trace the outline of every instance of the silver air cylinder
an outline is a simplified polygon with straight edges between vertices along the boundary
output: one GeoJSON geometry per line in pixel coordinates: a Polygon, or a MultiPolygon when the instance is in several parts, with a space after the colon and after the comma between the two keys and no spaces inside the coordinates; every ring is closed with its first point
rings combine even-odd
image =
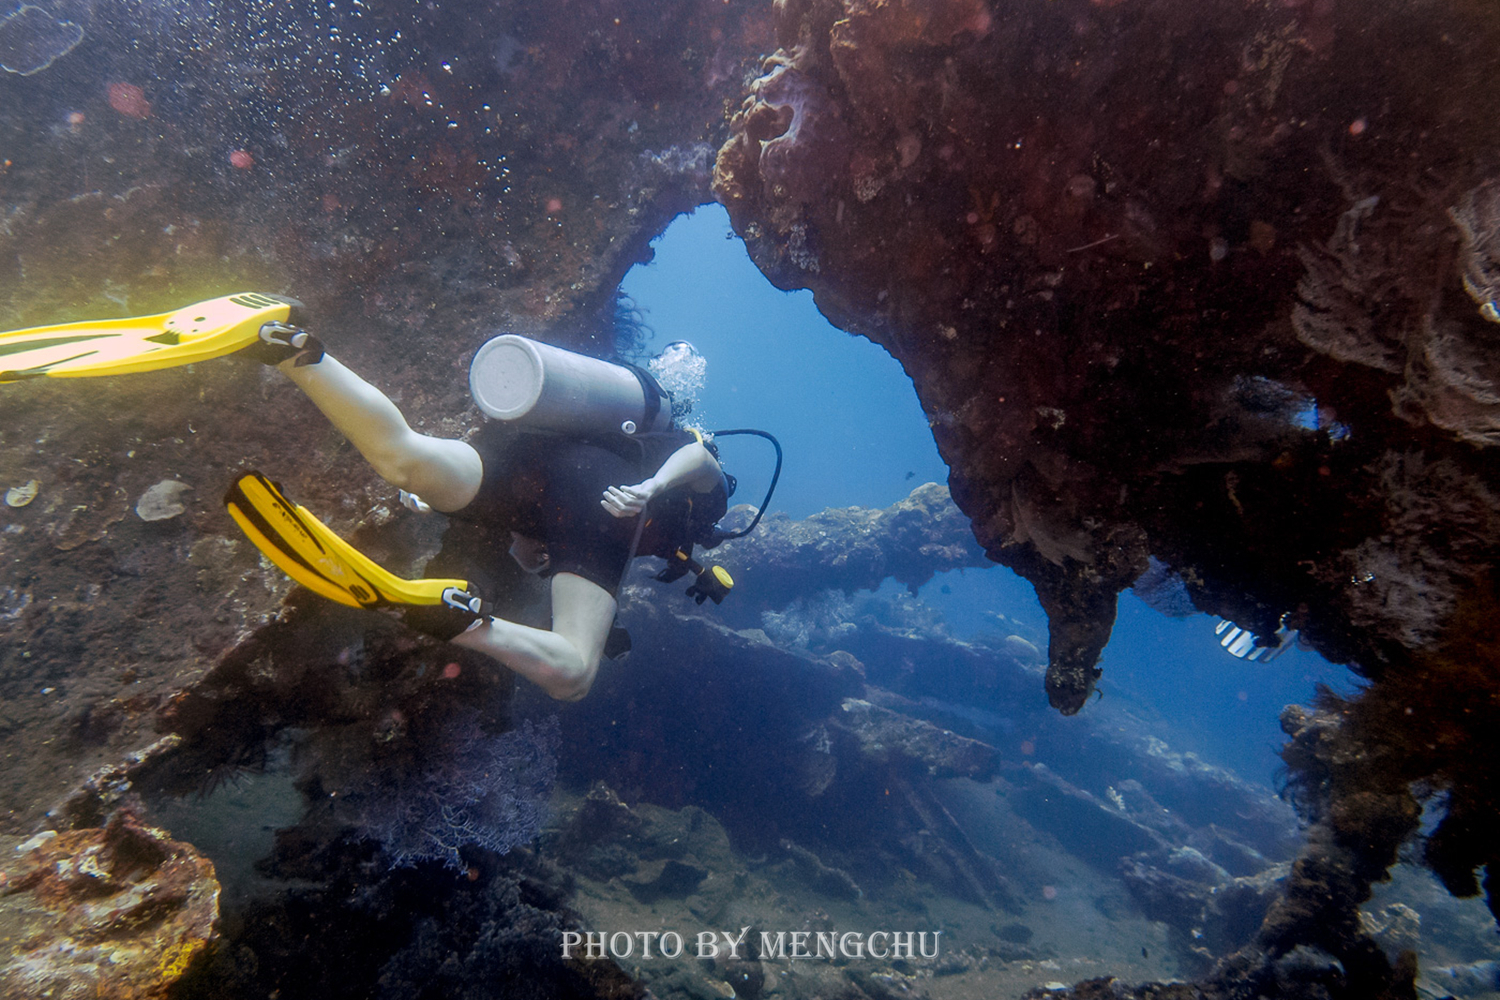
{"type": "Polygon", "coordinates": [[[671,426],[670,401],[666,400],[651,414],[646,392],[637,376],[625,367],[508,333],[488,341],[476,353],[470,369],[470,390],[479,409],[491,418],[507,421],[521,421],[528,427],[563,432],[623,431],[627,433],[665,430],[671,426]]]}

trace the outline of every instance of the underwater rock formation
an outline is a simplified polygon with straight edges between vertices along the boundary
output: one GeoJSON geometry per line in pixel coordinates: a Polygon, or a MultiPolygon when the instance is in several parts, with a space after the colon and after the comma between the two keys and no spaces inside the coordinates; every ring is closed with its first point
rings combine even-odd
{"type": "Polygon", "coordinates": [[[782,289],[809,288],[826,316],[890,349],[911,374],[952,474],[949,486],[987,552],[1033,582],[1051,623],[1047,695],[1062,713],[1078,712],[1092,690],[1120,591],[1157,560],[1177,576],[1197,609],[1219,614],[1266,638],[1284,624],[1325,655],[1377,680],[1316,759],[1365,762],[1330,789],[1322,765],[1295,747],[1288,757],[1305,812],[1321,823],[1261,937],[1271,956],[1258,981],[1315,981],[1323,972],[1272,967],[1299,942],[1315,944],[1344,963],[1337,990],[1410,989],[1410,980],[1363,940],[1354,910],[1412,825],[1411,783],[1443,790],[1448,829],[1429,840],[1428,855],[1456,891],[1473,894],[1494,774],[1491,742],[1500,714],[1473,679],[1498,677],[1492,641],[1470,637],[1496,605],[1492,568],[1500,549],[1500,482],[1491,455],[1500,408],[1500,374],[1495,371],[1497,254],[1496,50],[1500,25],[1475,3],[1019,3],[999,12],[969,0],[921,5],[805,0],[777,5],[778,51],[762,65],[716,162],[715,189],[761,269],[782,289]],[[1459,683],[1455,699],[1416,694],[1435,673],[1459,683]],[[1398,693],[1417,696],[1421,720],[1403,724],[1398,693]]]}
{"type": "MultiPolygon", "coordinates": [[[[903,584],[913,593],[939,572],[991,565],[974,541],[967,521],[941,485],[929,483],[915,488],[908,497],[884,509],[832,508],[795,521],[780,512],[767,515],[751,535],[724,544],[713,557],[731,567],[738,586],[735,604],[724,611],[741,619],[829,590],[877,589],[887,577],[903,584]]],[[[734,528],[734,518],[744,518],[744,508],[735,508],[725,526],[734,528]]]]}
{"type": "MultiPolygon", "coordinates": [[[[443,4],[407,14],[243,3],[186,21],[97,4],[80,48],[27,77],[8,75],[0,120],[9,211],[0,238],[3,327],[179,305],[234,284],[295,292],[311,305],[317,332],[379,384],[396,387],[417,428],[457,437],[471,424],[461,375],[471,349],[501,325],[605,354],[614,287],[674,213],[709,197],[709,176],[760,267],[782,288],[810,287],[825,315],[885,346],[915,379],[968,527],[924,493],[896,524],[868,511],[783,530],[754,589],[780,608],[825,586],[850,591],[890,574],[913,586],[939,567],[978,563],[962,532],[1036,584],[1052,628],[1045,680],[1010,656],[876,632],[812,635],[810,652],[773,648],[747,599],[741,629],[644,621],[630,681],[607,681],[581,710],[573,778],[590,752],[617,788],[649,787],[663,802],[764,803],[782,789],[751,763],[762,749],[829,809],[865,803],[891,772],[830,721],[856,696],[959,730],[967,720],[930,701],[976,692],[992,715],[1038,688],[1070,714],[1087,701],[1120,592],[1157,558],[1195,604],[1267,637],[1283,622],[1324,653],[1376,679],[1368,697],[1298,722],[1291,777],[1314,838],[1263,932],[1266,955],[1244,955],[1223,972],[1271,990],[1403,990],[1403,973],[1373,953],[1354,912],[1412,824],[1413,790],[1448,805],[1424,854],[1454,892],[1494,894],[1495,681],[1496,431],[1498,28],[1486,3],[1060,0],[837,1],[630,4],[618,19],[594,2],[498,3],[485,31],[443,4]],[[670,743],[706,767],[655,773],[651,753],[670,743]],[[779,43],[729,130],[720,109],[745,97],[744,71],[779,43]],[[773,727],[752,726],[735,707],[784,703],[773,727]],[[664,720],[632,709],[646,701],[684,709],[664,720]]],[[[9,824],[30,828],[68,786],[100,776],[53,821],[100,822],[129,782],[208,788],[259,766],[272,732],[318,728],[308,753],[350,788],[380,739],[445,700],[413,675],[448,659],[421,643],[366,659],[361,634],[333,612],[308,613],[225,520],[211,483],[253,463],[391,568],[419,567],[437,546],[431,531],[391,517],[393,500],[294,391],[247,362],[228,360],[77,394],[74,387],[28,382],[0,392],[0,483],[18,489],[0,534],[0,685],[7,738],[29,748],[4,785],[9,824]],[[136,497],[193,469],[177,516],[146,522],[131,514],[136,497]],[[158,727],[183,738],[170,763],[106,767],[156,739],[158,727]],[[276,656],[283,629],[300,627],[304,656],[276,656]]],[[[484,901],[445,896],[390,980],[392,992],[443,969],[443,918],[474,932],[451,974],[489,975],[563,925],[539,879],[507,874],[484,901]]],[[[1240,788],[1091,734],[1060,778],[1094,798],[1139,758],[1141,792],[1183,813],[1200,791],[1216,805],[1249,799],[1240,788]]],[[[334,915],[353,930],[375,926],[309,891],[252,932],[267,955],[334,915]]],[[[352,897],[373,846],[357,840],[309,869],[352,897]]],[[[917,788],[888,830],[897,840],[922,824],[917,788]]],[[[481,683],[460,693],[504,714],[509,696],[481,683]]],[[[371,912],[397,913],[401,881],[386,881],[371,912]]],[[[1250,808],[1260,845],[1275,839],[1275,818],[1250,808]]],[[[1018,710],[1029,734],[1058,732],[1018,710]]],[[[228,978],[271,989],[244,968],[228,978]]]]}
{"type": "Polygon", "coordinates": [[[955,0],[922,8],[844,0],[807,0],[778,6],[778,50],[751,88],[717,163],[715,187],[757,263],[780,288],[807,288],[838,325],[881,343],[909,368],[952,474],[953,493],[988,553],[1032,579],[1053,623],[1049,695],[1062,711],[1077,711],[1092,686],[1118,591],[1141,573],[1151,552],[1191,579],[1194,601],[1268,636],[1287,612],[1328,655],[1375,670],[1433,634],[1478,566],[1497,548],[1491,475],[1459,441],[1487,444],[1497,384],[1485,360],[1494,337],[1495,190],[1485,172],[1495,92],[1477,81],[1493,62],[1494,24],[1470,5],[1340,4],[1336,10],[1284,4],[1024,4],[998,17],[983,3],[955,0]],[[1454,502],[1424,503],[1425,531],[1407,522],[1410,494],[1431,495],[1446,476],[1454,502]],[[1402,150],[1420,138],[1431,180],[1413,188],[1402,150]],[[1377,81],[1368,68],[1384,52],[1401,52],[1402,72],[1377,81]],[[1459,67],[1476,85],[1457,88],[1431,66],[1459,67]],[[1438,140],[1429,126],[1435,116],[1453,130],[1438,140]]]}
{"type": "Polygon", "coordinates": [[[84,995],[111,1000],[162,1000],[199,954],[218,938],[219,888],[212,863],[186,844],[170,839],[164,831],[143,825],[130,811],[121,808],[103,828],[43,833],[9,851],[0,876],[0,924],[4,925],[5,954],[0,957],[0,991],[13,999],[84,995]]]}

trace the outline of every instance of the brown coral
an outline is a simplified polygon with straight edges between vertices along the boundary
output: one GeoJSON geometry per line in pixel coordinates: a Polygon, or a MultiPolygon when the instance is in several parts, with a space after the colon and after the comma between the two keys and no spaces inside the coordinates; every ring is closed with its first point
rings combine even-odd
{"type": "Polygon", "coordinates": [[[1434,195],[1403,206],[1383,205],[1378,194],[1358,198],[1341,216],[1325,244],[1297,251],[1305,269],[1290,318],[1302,343],[1343,363],[1363,365],[1401,378],[1389,389],[1395,414],[1414,424],[1430,423],[1476,445],[1500,444],[1500,369],[1494,360],[1500,334],[1479,319],[1500,323],[1500,182],[1489,180],[1468,191],[1443,214],[1458,233],[1441,224],[1434,195]],[[1477,317],[1445,288],[1455,278],[1479,308],[1477,317]],[[1451,274],[1444,265],[1452,242],[1459,243],[1458,265],[1451,274]]]}
{"type": "MultiPolygon", "coordinates": [[[[1153,556],[1183,577],[1192,603],[1267,636],[1284,622],[1325,654],[1375,679],[1368,698],[1298,729],[1291,774],[1309,814],[1323,823],[1261,945],[1221,969],[1223,992],[1278,986],[1283,955],[1308,942],[1338,954],[1349,995],[1409,995],[1412,968],[1386,961],[1360,929],[1354,913],[1417,820],[1412,781],[1453,789],[1452,812],[1428,854],[1461,892],[1478,890],[1462,866],[1485,861],[1484,777],[1448,754],[1486,750],[1494,697],[1429,665],[1467,627],[1469,606],[1494,603],[1487,572],[1500,555],[1500,476],[1486,450],[1500,441],[1500,340],[1493,314],[1500,281],[1500,191],[1493,126],[1500,98],[1492,83],[1500,26],[1472,2],[1438,6],[1358,0],[1329,4],[1017,0],[989,23],[965,2],[914,5],[846,0],[790,0],[777,6],[778,65],[796,69],[841,115],[840,155],[807,158],[830,173],[801,187],[828,193],[805,200],[761,182],[765,158],[744,129],[759,113],[752,94],[717,159],[715,187],[758,265],[780,288],[810,287],[825,316],[887,347],[912,377],[951,473],[950,490],[988,554],[1031,580],[1049,616],[1048,698],[1063,712],[1079,711],[1101,675],[1096,661],[1113,625],[1115,596],[1153,556]],[[1406,701],[1443,737],[1429,749],[1401,719],[1371,722],[1406,701]],[[1466,695],[1414,697],[1423,683],[1466,695]]],[[[1493,675],[1494,651],[1483,647],[1468,670],[1493,675]]]]}

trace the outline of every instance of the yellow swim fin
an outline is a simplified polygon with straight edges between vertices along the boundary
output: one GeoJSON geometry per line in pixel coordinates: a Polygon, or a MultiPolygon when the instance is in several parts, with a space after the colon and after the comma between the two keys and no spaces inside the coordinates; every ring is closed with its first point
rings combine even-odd
{"type": "Polygon", "coordinates": [[[266,477],[254,471],[241,475],[224,498],[230,515],[256,547],[296,582],[328,599],[353,607],[377,607],[442,606],[479,615],[484,611],[482,603],[470,583],[457,579],[430,579],[408,580],[388,572],[338,536],[303,507],[292,502],[266,477]]]}
{"type": "Polygon", "coordinates": [[[293,314],[302,305],[294,299],[257,292],[244,292],[200,302],[168,313],[142,317],[77,322],[0,333],[0,383],[43,377],[63,378],[119,375],[179,366],[220,357],[260,342],[260,328],[267,323],[294,323],[293,314]]]}

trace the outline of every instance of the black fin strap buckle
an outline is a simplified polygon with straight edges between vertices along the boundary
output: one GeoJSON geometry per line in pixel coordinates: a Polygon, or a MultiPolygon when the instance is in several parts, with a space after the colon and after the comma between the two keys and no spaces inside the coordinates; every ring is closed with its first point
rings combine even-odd
{"type": "Polygon", "coordinates": [[[477,595],[465,590],[455,587],[445,587],[441,595],[442,603],[448,607],[471,614],[478,618],[487,617],[490,606],[477,595]]]}
{"type": "Polygon", "coordinates": [[[302,328],[279,321],[273,320],[262,325],[259,332],[261,342],[269,347],[284,349],[287,353],[283,359],[294,358],[294,367],[301,367],[318,363],[324,358],[325,348],[319,339],[302,328]]]}

